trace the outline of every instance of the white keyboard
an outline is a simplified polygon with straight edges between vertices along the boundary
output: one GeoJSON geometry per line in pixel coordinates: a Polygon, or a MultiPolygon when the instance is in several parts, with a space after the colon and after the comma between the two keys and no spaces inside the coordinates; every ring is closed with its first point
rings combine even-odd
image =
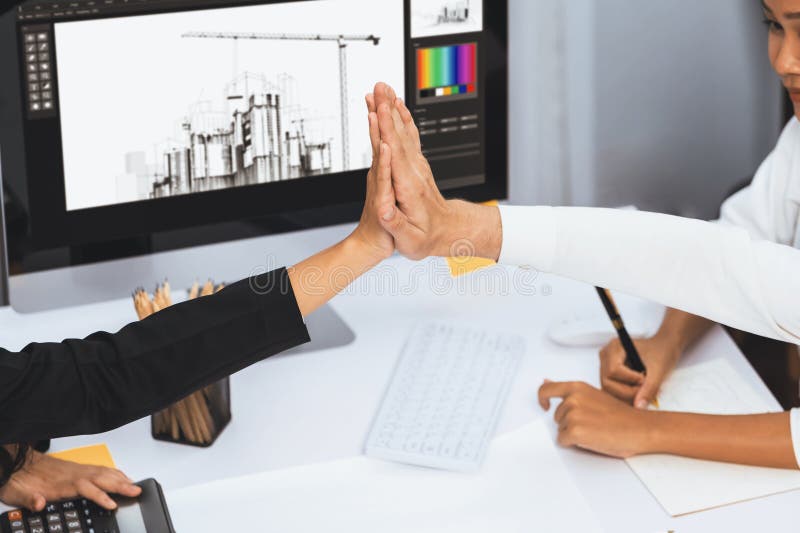
{"type": "Polygon", "coordinates": [[[366,442],[365,455],[375,458],[455,471],[473,471],[479,468],[484,458],[524,349],[524,342],[521,337],[490,332],[460,325],[436,322],[418,326],[406,343],[366,442]]]}

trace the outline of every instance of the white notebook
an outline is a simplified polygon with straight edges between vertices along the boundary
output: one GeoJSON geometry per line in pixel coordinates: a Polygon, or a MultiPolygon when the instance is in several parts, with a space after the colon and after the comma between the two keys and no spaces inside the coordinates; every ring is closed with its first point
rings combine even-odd
{"type": "MultiPolygon", "coordinates": [[[[670,515],[677,516],[800,488],[800,471],[746,466],[666,455],[654,454],[634,457],[626,460],[631,468],[670,515]]],[[[662,388],[658,398],[660,410],[692,412],[710,414],[750,414],[774,411],[733,368],[726,360],[717,359],[712,361],[676,370],[662,388]]]]}

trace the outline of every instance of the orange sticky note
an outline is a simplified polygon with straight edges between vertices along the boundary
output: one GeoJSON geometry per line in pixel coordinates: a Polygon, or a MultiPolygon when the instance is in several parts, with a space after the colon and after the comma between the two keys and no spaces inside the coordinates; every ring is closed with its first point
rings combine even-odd
{"type": "Polygon", "coordinates": [[[105,444],[97,444],[63,451],[50,453],[49,455],[58,459],[64,460],[86,465],[101,466],[112,468],[116,468],[116,466],[110,452],[105,444]]]}
{"type": "MultiPolygon", "coordinates": [[[[470,273],[482,268],[488,267],[497,263],[490,259],[470,257],[468,256],[461,256],[459,257],[448,257],[447,260],[451,275],[451,276],[456,277],[470,273]]],[[[498,202],[495,200],[485,202],[481,205],[497,206],[498,202]]]]}

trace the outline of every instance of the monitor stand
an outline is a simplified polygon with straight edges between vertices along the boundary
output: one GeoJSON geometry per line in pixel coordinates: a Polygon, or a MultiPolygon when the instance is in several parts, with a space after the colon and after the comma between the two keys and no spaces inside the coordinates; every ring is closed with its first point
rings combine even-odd
{"type": "Polygon", "coordinates": [[[306,317],[306,323],[311,341],[287,351],[283,354],[291,355],[345,346],[355,341],[355,334],[337,313],[332,309],[330,305],[326,304],[306,317]]]}

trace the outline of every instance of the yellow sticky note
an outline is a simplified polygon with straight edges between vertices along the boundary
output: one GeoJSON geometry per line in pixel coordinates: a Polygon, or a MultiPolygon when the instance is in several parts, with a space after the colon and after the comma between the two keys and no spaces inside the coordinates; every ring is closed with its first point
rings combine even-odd
{"type": "MultiPolygon", "coordinates": [[[[463,256],[461,257],[448,257],[447,260],[451,275],[451,276],[456,277],[470,273],[482,268],[488,267],[497,263],[490,259],[463,256]]],[[[483,205],[497,206],[498,202],[495,200],[484,202],[483,205]]]]}
{"type": "Polygon", "coordinates": [[[110,452],[105,444],[97,444],[48,454],[58,459],[64,460],[86,465],[101,466],[112,468],[116,468],[116,466],[110,452]]]}

